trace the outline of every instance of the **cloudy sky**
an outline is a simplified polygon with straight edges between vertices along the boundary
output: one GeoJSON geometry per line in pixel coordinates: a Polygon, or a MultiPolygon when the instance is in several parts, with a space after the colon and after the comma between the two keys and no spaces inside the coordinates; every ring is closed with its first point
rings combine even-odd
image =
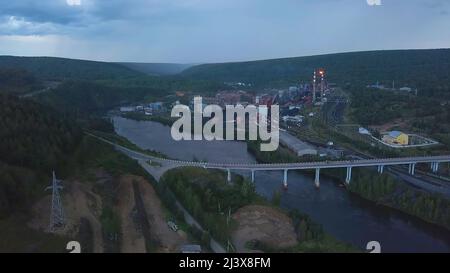
{"type": "Polygon", "coordinates": [[[110,61],[166,62],[190,63],[236,61],[377,49],[434,48],[450,48],[450,0],[381,0],[381,6],[369,6],[366,0],[0,0],[0,55],[43,56],[55,56],[110,61]]]}

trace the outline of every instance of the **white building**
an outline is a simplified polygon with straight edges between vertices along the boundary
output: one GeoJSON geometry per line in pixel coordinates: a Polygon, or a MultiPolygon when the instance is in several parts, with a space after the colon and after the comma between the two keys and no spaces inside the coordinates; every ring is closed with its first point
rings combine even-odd
{"type": "Polygon", "coordinates": [[[134,112],[136,108],[134,107],[120,107],[120,111],[123,112],[134,112]]]}
{"type": "Polygon", "coordinates": [[[370,135],[370,132],[366,129],[362,127],[360,127],[359,130],[359,134],[366,135],[370,135]]]}
{"type": "Polygon", "coordinates": [[[399,89],[400,91],[407,92],[412,92],[412,88],[408,87],[403,87],[399,89]]]}

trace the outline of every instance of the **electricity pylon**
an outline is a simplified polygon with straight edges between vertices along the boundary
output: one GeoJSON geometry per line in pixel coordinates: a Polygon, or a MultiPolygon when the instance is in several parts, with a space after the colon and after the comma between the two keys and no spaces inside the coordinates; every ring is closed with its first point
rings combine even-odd
{"type": "Polygon", "coordinates": [[[54,170],[53,172],[53,178],[52,185],[46,188],[46,190],[52,189],[52,202],[49,228],[51,232],[55,232],[58,228],[64,227],[65,223],[64,211],[63,208],[59,190],[63,188],[60,184],[61,180],[56,179],[56,176],[54,170]]]}

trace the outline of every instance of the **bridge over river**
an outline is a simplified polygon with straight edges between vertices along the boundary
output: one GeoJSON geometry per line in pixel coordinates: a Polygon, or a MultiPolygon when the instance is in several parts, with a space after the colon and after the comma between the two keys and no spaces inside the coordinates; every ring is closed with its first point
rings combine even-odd
{"type": "Polygon", "coordinates": [[[247,164],[243,163],[214,163],[176,160],[157,157],[133,150],[92,134],[88,133],[87,134],[113,146],[119,151],[136,160],[158,181],[169,170],[182,167],[198,167],[208,169],[217,169],[226,171],[228,181],[231,182],[231,170],[247,170],[251,172],[251,178],[253,183],[256,171],[284,171],[283,182],[284,186],[288,187],[288,171],[297,170],[315,170],[315,182],[316,188],[320,186],[320,169],[346,168],[346,183],[350,184],[352,176],[352,169],[356,167],[377,167],[379,174],[383,173],[385,166],[407,165],[409,170],[409,174],[414,175],[415,173],[416,164],[423,163],[430,164],[431,171],[438,172],[439,164],[450,162],[450,155],[436,156],[414,157],[389,158],[375,159],[346,160],[342,161],[331,161],[296,163],[247,164]]]}

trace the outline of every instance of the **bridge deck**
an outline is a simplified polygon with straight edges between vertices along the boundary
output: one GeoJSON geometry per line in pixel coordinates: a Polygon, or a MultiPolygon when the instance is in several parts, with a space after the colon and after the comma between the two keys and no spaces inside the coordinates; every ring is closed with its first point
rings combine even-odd
{"type": "Polygon", "coordinates": [[[176,160],[160,158],[141,153],[119,145],[94,135],[88,134],[104,142],[106,142],[114,146],[118,149],[126,153],[135,158],[143,160],[150,160],[169,164],[173,167],[191,166],[215,169],[253,170],[291,170],[314,169],[318,168],[322,169],[331,168],[358,167],[367,167],[384,165],[386,166],[425,163],[437,163],[450,162],[450,155],[437,156],[415,157],[390,158],[378,159],[347,160],[341,161],[306,162],[302,163],[284,163],[262,164],[251,163],[247,164],[237,163],[220,163],[198,162],[176,160]]]}

